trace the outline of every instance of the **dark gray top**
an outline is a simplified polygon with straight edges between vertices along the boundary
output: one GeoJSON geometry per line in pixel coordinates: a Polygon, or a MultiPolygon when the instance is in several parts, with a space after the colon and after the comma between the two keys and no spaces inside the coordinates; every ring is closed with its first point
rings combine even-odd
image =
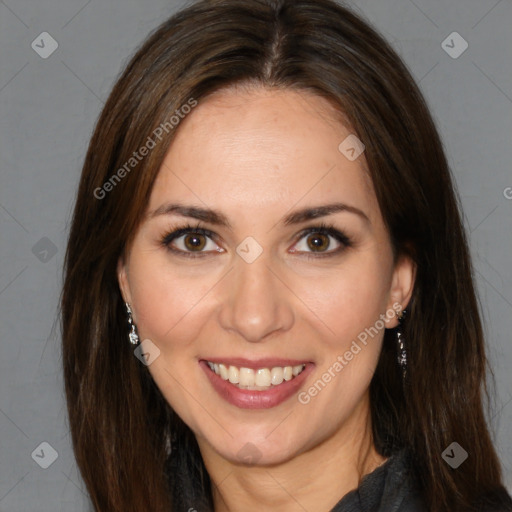
{"type": "MultiPolygon", "coordinates": [[[[410,457],[405,449],[394,454],[383,464],[362,479],[358,488],[345,495],[330,512],[428,512],[411,468],[410,457]]],[[[496,505],[483,505],[477,509],[482,512],[507,512],[512,511],[512,499],[503,487],[496,492],[491,501],[496,505]]]]}
{"type": "Polygon", "coordinates": [[[427,512],[426,507],[422,501],[408,467],[407,451],[403,450],[392,455],[386,462],[364,477],[357,489],[350,492],[341,499],[331,512],[427,512]]]}

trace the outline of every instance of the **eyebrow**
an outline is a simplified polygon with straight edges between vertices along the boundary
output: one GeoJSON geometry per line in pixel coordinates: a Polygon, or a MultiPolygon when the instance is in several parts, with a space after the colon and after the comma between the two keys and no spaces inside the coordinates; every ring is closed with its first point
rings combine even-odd
{"type": "MultiPolygon", "coordinates": [[[[232,227],[225,215],[214,209],[178,204],[165,204],[148,214],[148,218],[152,218],[163,215],[178,215],[184,217],[192,218],[215,225],[224,227],[231,229],[232,227]]],[[[370,224],[368,216],[361,210],[355,207],[342,203],[332,203],[332,204],[308,207],[295,211],[286,215],[283,220],[283,224],[287,226],[303,223],[310,220],[341,212],[346,212],[354,214],[358,216],[370,224]]]]}
{"type": "Polygon", "coordinates": [[[214,225],[223,226],[231,230],[231,226],[226,216],[219,212],[213,209],[177,204],[165,204],[148,214],[149,219],[158,216],[175,214],[184,217],[194,218],[214,225]]]}
{"type": "Polygon", "coordinates": [[[313,219],[330,215],[335,213],[346,212],[356,214],[367,222],[370,223],[368,216],[361,210],[355,207],[342,203],[335,203],[331,204],[304,208],[291,213],[285,216],[284,223],[286,225],[298,224],[313,219]]]}

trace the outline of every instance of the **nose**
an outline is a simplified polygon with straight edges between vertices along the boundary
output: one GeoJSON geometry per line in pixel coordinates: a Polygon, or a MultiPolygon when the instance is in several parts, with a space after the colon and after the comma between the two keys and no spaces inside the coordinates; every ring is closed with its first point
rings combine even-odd
{"type": "Polygon", "coordinates": [[[262,255],[255,262],[247,263],[241,258],[236,258],[233,271],[229,273],[223,284],[222,303],[219,314],[219,321],[223,329],[236,333],[247,341],[254,343],[264,341],[273,333],[289,331],[294,322],[294,316],[292,300],[293,293],[283,283],[275,269],[271,269],[268,260],[262,255]]]}

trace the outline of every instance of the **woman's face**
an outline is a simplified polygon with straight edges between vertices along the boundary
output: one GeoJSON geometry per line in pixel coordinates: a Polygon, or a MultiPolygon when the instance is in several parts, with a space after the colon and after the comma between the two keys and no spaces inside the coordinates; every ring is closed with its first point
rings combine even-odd
{"type": "Polygon", "coordinates": [[[119,278],[124,298],[131,304],[141,340],[149,339],[161,352],[148,368],[167,401],[195,433],[202,451],[232,462],[245,461],[269,464],[286,461],[327,441],[350,442],[368,418],[368,389],[380,352],[384,328],[397,326],[395,311],[408,302],[413,279],[413,268],[405,258],[394,264],[391,245],[365,165],[364,153],[355,159],[348,142],[338,148],[351,132],[336,119],[327,101],[310,93],[256,88],[252,90],[226,89],[202,101],[182,122],[153,187],[147,213],[124,260],[119,264],[119,278]],[[189,226],[189,232],[172,233],[189,226]]]}

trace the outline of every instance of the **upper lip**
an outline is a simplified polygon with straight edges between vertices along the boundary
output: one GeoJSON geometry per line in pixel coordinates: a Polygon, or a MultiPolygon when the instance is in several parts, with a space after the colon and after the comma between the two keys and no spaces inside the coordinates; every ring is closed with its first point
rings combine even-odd
{"type": "Polygon", "coordinates": [[[254,369],[278,367],[292,366],[296,366],[309,363],[309,361],[294,359],[272,358],[264,358],[249,360],[250,359],[228,357],[224,358],[218,357],[213,357],[211,358],[203,358],[204,361],[231,366],[241,367],[254,369]]]}

